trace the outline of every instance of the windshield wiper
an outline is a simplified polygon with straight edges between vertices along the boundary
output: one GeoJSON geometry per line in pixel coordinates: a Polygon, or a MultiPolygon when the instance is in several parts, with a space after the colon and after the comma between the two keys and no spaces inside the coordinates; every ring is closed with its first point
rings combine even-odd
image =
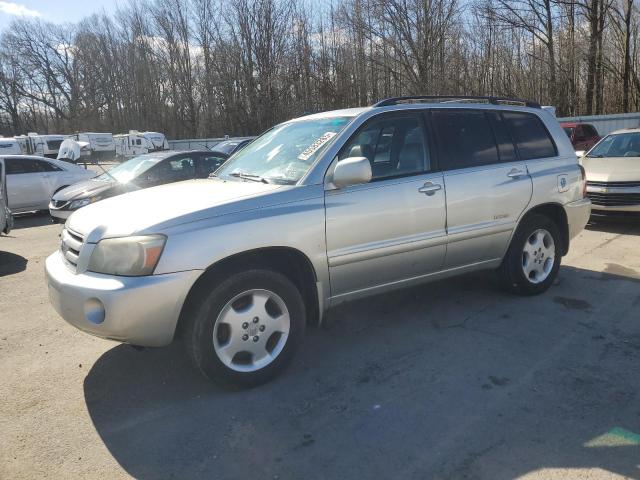
{"type": "Polygon", "coordinates": [[[260,176],[242,172],[233,172],[228,175],[230,176],[243,179],[246,180],[268,184],[269,182],[264,178],[260,176]]]}

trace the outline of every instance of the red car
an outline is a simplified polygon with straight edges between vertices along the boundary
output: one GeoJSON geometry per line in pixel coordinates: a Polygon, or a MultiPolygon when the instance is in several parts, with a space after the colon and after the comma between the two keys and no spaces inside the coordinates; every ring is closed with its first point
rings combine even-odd
{"type": "Polygon", "coordinates": [[[587,151],[593,147],[601,138],[593,125],[585,123],[580,123],[573,122],[569,123],[560,123],[563,129],[570,139],[573,146],[576,151],[587,151]]]}

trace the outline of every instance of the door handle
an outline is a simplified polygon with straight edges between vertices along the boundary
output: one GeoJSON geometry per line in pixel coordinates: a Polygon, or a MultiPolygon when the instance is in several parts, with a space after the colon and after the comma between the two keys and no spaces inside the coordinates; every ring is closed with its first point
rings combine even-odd
{"type": "Polygon", "coordinates": [[[525,175],[525,173],[524,171],[517,168],[513,168],[513,169],[508,172],[507,175],[509,178],[517,178],[521,176],[525,175]]]}
{"type": "Polygon", "coordinates": [[[432,183],[433,182],[427,182],[418,190],[419,192],[427,195],[430,196],[434,195],[436,192],[442,188],[441,185],[432,183]]]}

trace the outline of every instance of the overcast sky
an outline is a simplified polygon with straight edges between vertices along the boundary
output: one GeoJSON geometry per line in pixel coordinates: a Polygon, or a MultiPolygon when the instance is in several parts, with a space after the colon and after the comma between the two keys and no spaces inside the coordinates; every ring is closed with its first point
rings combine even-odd
{"type": "Polygon", "coordinates": [[[117,4],[126,4],[125,0],[18,0],[8,1],[0,0],[0,29],[4,30],[11,22],[12,20],[21,16],[31,18],[40,18],[44,20],[56,23],[62,23],[66,21],[75,22],[95,12],[100,12],[104,10],[108,12],[115,10],[117,4]]]}

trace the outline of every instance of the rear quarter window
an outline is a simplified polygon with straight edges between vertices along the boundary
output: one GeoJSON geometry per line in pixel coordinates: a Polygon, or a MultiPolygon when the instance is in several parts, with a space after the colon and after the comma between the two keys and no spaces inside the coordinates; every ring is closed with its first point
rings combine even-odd
{"type": "Polygon", "coordinates": [[[557,156],[557,149],[549,133],[541,120],[536,115],[522,112],[503,112],[502,116],[507,125],[516,144],[521,160],[527,160],[551,157],[557,156]]]}

